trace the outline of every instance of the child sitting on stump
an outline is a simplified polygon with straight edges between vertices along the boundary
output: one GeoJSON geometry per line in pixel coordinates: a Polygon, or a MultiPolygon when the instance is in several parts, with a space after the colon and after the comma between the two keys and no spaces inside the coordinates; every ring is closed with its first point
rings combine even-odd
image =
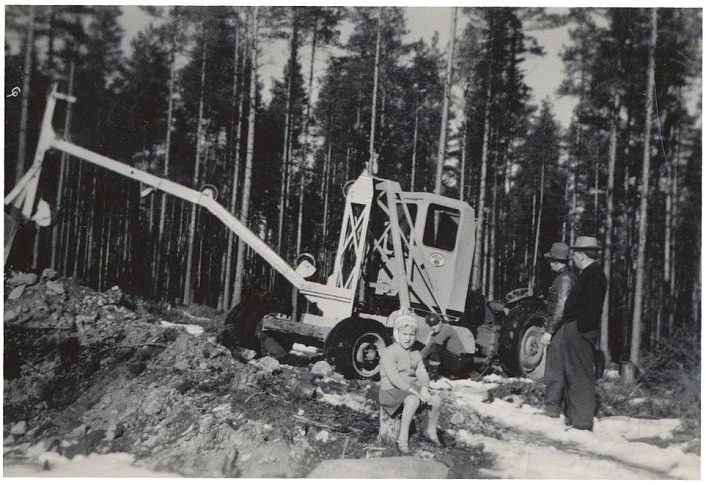
{"type": "Polygon", "coordinates": [[[441,409],[441,398],[437,395],[430,395],[429,390],[429,377],[423,363],[421,353],[412,349],[418,333],[418,325],[416,319],[410,314],[401,313],[394,321],[394,336],[395,342],[381,352],[381,364],[379,402],[382,409],[390,416],[394,416],[401,411],[401,425],[399,438],[397,442],[399,450],[404,454],[409,453],[408,441],[410,424],[417,410],[422,402],[431,406],[426,434],[427,438],[437,445],[441,445],[437,433],[437,426],[441,409]]]}

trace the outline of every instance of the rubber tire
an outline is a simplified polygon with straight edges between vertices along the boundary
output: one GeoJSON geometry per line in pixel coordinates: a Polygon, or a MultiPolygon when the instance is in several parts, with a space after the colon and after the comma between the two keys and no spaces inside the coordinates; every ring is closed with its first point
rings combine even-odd
{"type": "Polygon", "coordinates": [[[260,325],[261,319],[266,315],[272,313],[287,313],[285,306],[271,298],[259,298],[254,300],[241,302],[232,309],[226,316],[224,333],[229,332],[230,340],[234,345],[255,350],[259,356],[268,355],[278,359],[283,357],[292,349],[292,342],[274,339],[270,336],[261,334],[260,325]]]}
{"type": "Polygon", "coordinates": [[[540,301],[531,299],[520,302],[514,305],[503,321],[499,339],[498,356],[502,366],[510,377],[526,377],[536,380],[542,380],[544,376],[544,370],[546,362],[546,348],[541,342],[541,336],[547,323],[544,307],[540,301]]]}
{"type": "Polygon", "coordinates": [[[324,344],[324,356],[334,369],[348,379],[379,379],[379,351],[382,346],[386,347],[392,343],[391,332],[379,322],[374,320],[352,317],[341,321],[329,333],[324,344]],[[378,350],[377,357],[372,359],[371,364],[378,364],[370,370],[360,364],[356,357],[363,343],[373,343],[378,350]],[[377,336],[377,343],[374,342],[377,336]],[[373,342],[369,342],[372,338],[373,342]]]}

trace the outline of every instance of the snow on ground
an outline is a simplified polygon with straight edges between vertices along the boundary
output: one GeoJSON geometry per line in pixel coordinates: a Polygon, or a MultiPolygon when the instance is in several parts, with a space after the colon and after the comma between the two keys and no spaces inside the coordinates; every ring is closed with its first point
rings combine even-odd
{"type": "Polygon", "coordinates": [[[179,327],[184,328],[186,332],[195,336],[199,336],[204,332],[204,328],[198,325],[190,324],[173,323],[163,320],[160,321],[160,326],[165,327],[179,327]]]}
{"type": "Polygon", "coordinates": [[[522,442],[503,441],[485,436],[474,436],[464,429],[459,429],[455,434],[455,438],[472,446],[482,444],[485,452],[491,453],[496,461],[491,468],[480,470],[484,478],[525,479],[639,479],[658,477],[646,477],[644,472],[639,473],[604,459],[592,458],[563,451],[551,446],[539,446],[522,442]]]}
{"type": "Polygon", "coordinates": [[[71,460],[54,452],[45,450],[44,445],[40,443],[32,447],[27,451],[25,464],[3,465],[3,477],[32,477],[36,478],[53,477],[100,477],[123,478],[143,477],[148,478],[174,478],[182,476],[174,473],[157,472],[135,466],[135,459],[132,455],[125,453],[78,455],[71,460]]]}
{"type": "MultiPolygon", "coordinates": [[[[632,440],[654,437],[668,438],[679,425],[679,420],[673,419],[653,420],[619,417],[596,420],[593,432],[567,428],[561,419],[551,418],[543,415],[541,410],[528,405],[520,405],[496,399],[491,403],[482,402],[487,398],[487,390],[501,380],[492,378],[479,382],[468,380],[452,382],[451,398],[455,407],[471,409],[482,417],[491,418],[499,424],[531,433],[537,433],[580,452],[607,458],[622,464],[674,479],[700,479],[700,460],[698,456],[684,453],[677,447],[661,448],[632,440]]],[[[549,453],[546,460],[534,460],[537,445],[532,448],[532,456],[526,456],[517,450],[514,458],[506,457],[504,445],[501,462],[509,466],[506,477],[502,472],[503,478],[521,477],[526,478],[570,478],[573,474],[572,465],[575,460],[580,469],[576,470],[576,477],[587,478],[599,478],[587,475],[595,474],[603,477],[603,471],[591,466],[592,459],[580,459],[574,454],[572,459],[554,460],[554,453],[549,453]],[[530,466],[530,461],[538,467],[530,466]]],[[[623,466],[623,474],[610,474],[609,478],[633,478],[623,466]]],[[[600,462],[610,466],[604,459],[600,462]]],[[[482,437],[484,443],[488,438],[482,437]]],[[[473,439],[459,436],[463,439],[473,439]]]]}
{"type": "Polygon", "coordinates": [[[319,392],[321,395],[320,399],[329,404],[337,406],[345,406],[356,411],[363,412],[368,412],[368,408],[366,406],[366,398],[361,395],[351,393],[341,394],[319,392]]]}

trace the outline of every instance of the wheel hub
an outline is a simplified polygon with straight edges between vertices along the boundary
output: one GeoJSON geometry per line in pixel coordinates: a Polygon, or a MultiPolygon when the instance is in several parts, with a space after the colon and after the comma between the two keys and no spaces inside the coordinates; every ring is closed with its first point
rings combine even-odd
{"type": "Polygon", "coordinates": [[[360,374],[366,376],[372,376],[378,372],[380,359],[380,350],[385,347],[385,343],[381,337],[374,333],[366,333],[357,340],[354,346],[354,365],[360,374]]]}

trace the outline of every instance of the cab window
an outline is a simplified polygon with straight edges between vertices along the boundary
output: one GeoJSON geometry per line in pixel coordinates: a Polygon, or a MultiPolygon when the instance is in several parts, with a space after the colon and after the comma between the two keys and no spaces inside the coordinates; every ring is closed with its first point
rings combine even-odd
{"type": "Polygon", "coordinates": [[[430,247],[447,251],[454,251],[456,240],[460,218],[460,214],[459,210],[446,207],[435,204],[430,204],[427,214],[423,240],[424,245],[430,247]]]}

